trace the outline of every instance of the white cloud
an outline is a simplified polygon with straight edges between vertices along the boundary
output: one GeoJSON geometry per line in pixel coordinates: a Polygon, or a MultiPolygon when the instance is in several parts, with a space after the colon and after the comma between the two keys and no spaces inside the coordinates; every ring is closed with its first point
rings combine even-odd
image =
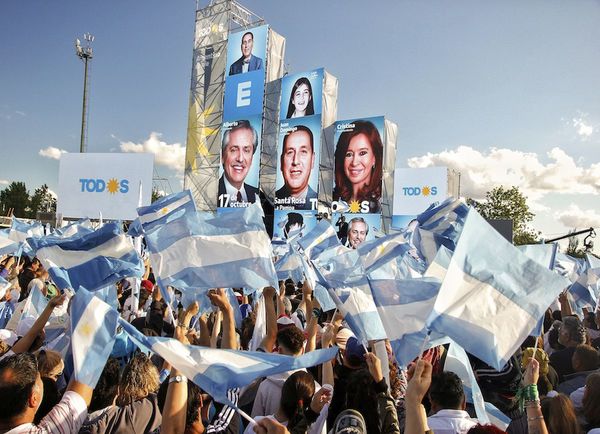
{"type": "Polygon", "coordinates": [[[138,144],[131,142],[121,142],[120,146],[121,152],[127,152],[142,153],[146,152],[155,154],[155,163],[183,173],[185,158],[185,146],[179,143],[169,144],[160,140],[162,134],[155,132],[151,132],[149,138],[143,142],[138,144]]]}
{"type": "Polygon", "coordinates": [[[0,185],[9,185],[10,183],[10,181],[4,179],[0,179],[0,185]]]}
{"type": "Polygon", "coordinates": [[[594,128],[592,125],[586,124],[583,118],[579,117],[579,118],[572,118],[572,124],[575,128],[578,135],[585,140],[591,136],[594,132],[594,128]]]}
{"type": "MultiPolygon", "coordinates": [[[[486,192],[497,186],[517,186],[534,203],[549,193],[587,194],[600,194],[600,162],[585,167],[577,164],[572,157],[560,148],[553,148],[547,155],[551,162],[545,164],[540,160],[537,154],[502,148],[492,148],[483,153],[468,146],[459,146],[458,148],[437,153],[428,153],[422,156],[409,158],[407,162],[410,167],[446,166],[461,172],[461,192],[466,196],[482,199],[486,192]]],[[[542,207],[541,203],[534,206],[542,207]]]]}
{"type": "Polygon", "coordinates": [[[26,113],[22,111],[16,110],[15,113],[19,115],[24,117],[25,115],[26,117],[26,113]]]}
{"type": "Polygon", "coordinates": [[[58,160],[63,153],[67,153],[67,151],[52,146],[48,146],[48,147],[39,151],[39,155],[42,156],[46,158],[54,159],[58,160]]]}
{"type": "Polygon", "coordinates": [[[572,203],[566,210],[557,212],[555,214],[555,218],[561,222],[561,223],[570,228],[579,228],[600,227],[600,215],[594,210],[582,210],[577,205],[572,203]]]}

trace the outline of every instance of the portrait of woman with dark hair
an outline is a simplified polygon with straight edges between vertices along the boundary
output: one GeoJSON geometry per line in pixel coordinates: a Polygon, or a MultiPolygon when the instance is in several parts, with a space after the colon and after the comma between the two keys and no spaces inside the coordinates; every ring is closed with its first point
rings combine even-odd
{"type": "Polygon", "coordinates": [[[300,77],[294,84],[290,96],[286,118],[296,118],[306,116],[314,115],[314,110],[312,89],[312,85],[307,77],[300,77]]]}
{"type": "Polygon", "coordinates": [[[376,213],[380,211],[380,204],[382,188],[383,144],[380,133],[371,121],[358,120],[352,122],[354,128],[350,131],[344,131],[339,137],[335,152],[335,186],[333,194],[333,200],[342,200],[348,203],[356,201],[361,204],[366,201],[369,206],[369,213],[376,213]]]}

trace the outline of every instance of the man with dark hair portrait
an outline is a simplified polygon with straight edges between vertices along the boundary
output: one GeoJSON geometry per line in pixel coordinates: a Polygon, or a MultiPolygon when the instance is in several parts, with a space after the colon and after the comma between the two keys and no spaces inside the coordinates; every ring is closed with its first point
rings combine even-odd
{"type": "Polygon", "coordinates": [[[252,54],[254,36],[252,32],[246,32],[243,36],[241,42],[241,48],[242,56],[230,66],[229,75],[233,75],[258,70],[263,69],[263,63],[262,59],[252,54]]]}

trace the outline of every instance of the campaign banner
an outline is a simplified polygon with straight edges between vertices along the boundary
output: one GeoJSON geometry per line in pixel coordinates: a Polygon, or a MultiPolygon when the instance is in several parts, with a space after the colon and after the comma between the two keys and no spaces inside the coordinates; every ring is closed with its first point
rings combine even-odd
{"type": "Polygon", "coordinates": [[[350,213],[381,213],[381,207],[384,145],[385,141],[384,128],[384,117],[367,118],[338,121],[334,123],[334,141],[335,145],[334,160],[334,181],[332,211],[338,210],[339,202],[347,203],[350,213]]]}
{"type": "Polygon", "coordinates": [[[265,75],[265,60],[267,55],[268,25],[264,25],[238,32],[229,34],[227,48],[227,58],[226,71],[228,77],[249,72],[261,70],[265,75]]]}
{"type": "Polygon", "coordinates": [[[262,115],[258,114],[247,118],[224,122],[222,130],[221,165],[219,169],[218,194],[218,207],[246,207],[250,203],[254,203],[259,192],[260,147],[261,141],[262,115]]]}
{"type": "Polygon", "coordinates": [[[374,239],[376,233],[382,233],[382,223],[380,214],[367,214],[345,213],[333,213],[332,218],[332,223],[337,232],[337,235],[343,245],[356,250],[361,243],[374,239]]]}
{"type": "Polygon", "coordinates": [[[315,212],[303,210],[275,210],[274,213],[273,238],[274,241],[284,241],[296,236],[301,237],[312,230],[316,225],[318,221],[315,212]]]}
{"type": "Polygon", "coordinates": [[[432,167],[428,168],[396,168],[394,172],[394,190],[393,205],[392,228],[399,229],[408,228],[413,220],[433,203],[445,200],[448,196],[448,175],[446,167],[432,167]]]}
{"type": "Polygon", "coordinates": [[[136,210],[140,203],[140,182],[142,190],[142,197],[141,206],[150,205],[151,199],[154,155],[147,153],[64,153],[60,157],[57,208],[57,213],[69,218],[82,218],[86,217],[96,219],[102,214],[102,218],[114,220],[134,220],[137,216],[136,210]]]}
{"type": "Polygon", "coordinates": [[[282,78],[281,91],[280,120],[290,119],[322,114],[322,98],[324,69],[320,68],[312,71],[289,75],[282,78]]]}
{"type": "Polygon", "coordinates": [[[226,78],[224,97],[224,108],[223,117],[224,121],[229,121],[243,117],[262,113],[263,109],[265,82],[264,70],[260,70],[232,76],[226,78]]]}
{"type": "Polygon", "coordinates": [[[306,117],[286,120],[281,122],[280,126],[277,153],[278,158],[277,162],[276,189],[274,203],[276,209],[316,210],[318,202],[318,184],[321,135],[321,119],[317,115],[306,117]]]}

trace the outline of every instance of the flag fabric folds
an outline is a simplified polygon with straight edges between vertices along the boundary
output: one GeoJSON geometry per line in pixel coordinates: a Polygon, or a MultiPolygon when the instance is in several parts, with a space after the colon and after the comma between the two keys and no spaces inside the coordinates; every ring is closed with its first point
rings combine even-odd
{"type": "Polygon", "coordinates": [[[445,333],[469,352],[498,370],[502,368],[519,345],[532,330],[546,309],[567,285],[565,280],[520,252],[491,227],[475,210],[471,208],[465,221],[460,238],[451,259],[432,312],[427,321],[429,328],[440,333],[445,333]]]}
{"type": "Polygon", "coordinates": [[[233,406],[227,395],[229,389],[247,385],[258,378],[292,370],[314,366],[334,358],[338,351],[337,347],[313,351],[297,357],[259,352],[231,350],[185,345],[175,339],[145,336],[126,321],[119,320],[120,325],[136,344],[154,352],[162,357],[219,402],[233,406]]]}
{"type": "Polygon", "coordinates": [[[158,226],[150,232],[146,232],[146,239],[154,272],[162,289],[171,286],[183,291],[189,289],[227,287],[236,287],[261,288],[267,286],[277,287],[277,277],[271,258],[271,243],[264,227],[262,210],[258,202],[243,209],[236,209],[217,217],[210,217],[196,213],[187,213],[180,217],[158,226]]]}
{"type": "Polygon", "coordinates": [[[446,356],[444,367],[444,371],[449,371],[453,372],[462,380],[466,401],[474,405],[477,418],[480,424],[494,424],[504,432],[512,420],[489,402],[485,402],[479,386],[465,350],[455,342],[451,341],[446,356]]]}
{"type": "Polygon", "coordinates": [[[84,235],[95,231],[90,220],[86,218],[70,224],[64,227],[55,229],[52,235],[60,236],[66,238],[76,235],[84,235]]]}
{"type": "Polygon", "coordinates": [[[71,288],[75,290],[81,286],[90,290],[94,290],[114,283],[125,277],[141,277],[145,269],[142,261],[128,237],[121,233],[119,224],[112,222],[91,233],[63,238],[59,236],[49,236],[37,239],[28,237],[28,242],[58,287],[62,289],[71,288]]]}
{"type": "Polygon", "coordinates": [[[117,311],[94,295],[83,288],[79,289],[72,301],[71,308],[71,348],[73,359],[74,376],[76,380],[94,388],[100,376],[108,358],[113,348],[119,315],[117,311]]]}
{"type": "Polygon", "coordinates": [[[149,232],[156,228],[169,222],[177,219],[189,213],[196,213],[196,208],[190,190],[185,190],[178,193],[163,197],[148,206],[138,208],[137,212],[139,217],[133,222],[128,233],[131,236],[138,236],[145,232],[149,232]]]}
{"type": "Polygon", "coordinates": [[[15,217],[13,217],[8,237],[11,240],[15,242],[25,242],[27,238],[32,237],[38,238],[44,236],[44,228],[42,224],[38,222],[30,223],[24,221],[15,217]]]}
{"type": "Polygon", "coordinates": [[[8,254],[12,254],[17,251],[19,247],[18,243],[6,237],[0,236],[0,256],[8,254]]]}

